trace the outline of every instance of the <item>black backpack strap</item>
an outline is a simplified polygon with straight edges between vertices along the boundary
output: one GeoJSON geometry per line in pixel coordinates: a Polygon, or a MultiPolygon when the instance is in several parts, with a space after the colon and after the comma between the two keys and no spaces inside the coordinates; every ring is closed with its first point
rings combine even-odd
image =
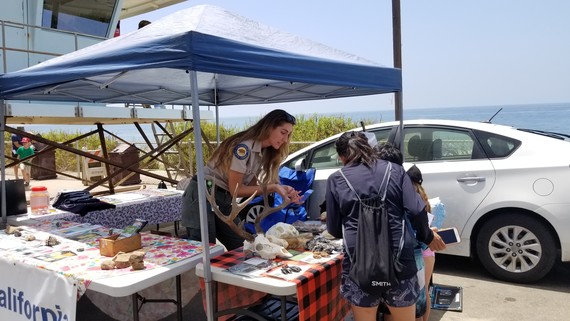
{"type": "MultiPolygon", "coordinates": [[[[382,200],[384,201],[386,197],[388,184],[390,179],[391,173],[392,163],[388,161],[388,166],[387,166],[384,174],[383,179],[378,190],[379,195],[383,188],[384,190],[384,194],[383,192],[382,200]]],[[[362,200],[361,199],[358,194],[355,190],[352,185],[344,174],[341,168],[339,171],[342,176],[346,182],[351,191],[353,191],[360,202],[362,200]]]]}
{"type": "Polygon", "coordinates": [[[359,201],[360,203],[361,201],[361,200],[358,194],[355,190],[352,185],[346,177],[343,172],[341,168],[340,171],[340,173],[346,182],[351,191],[355,194],[359,201]]]}
{"type": "MultiPolygon", "coordinates": [[[[351,191],[353,191],[359,202],[360,204],[361,202],[361,200],[359,196],[356,192],[352,185],[346,177],[343,172],[341,168],[340,171],[339,171],[341,175],[346,182],[351,191]]],[[[353,264],[353,260],[347,245],[346,243],[346,239],[344,236],[344,225],[343,227],[343,244],[351,264],[353,264]]]]}
{"type": "MultiPolygon", "coordinates": [[[[381,184],[381,188],[384,188],[384,192],[382,197],[382,201],[386,201],[385,200],[387,194],[388,186],[390,179],[391,175],[392,163],[388,161],[388,165],[385,171],[383,180],[381,184]]],[[[379,195],[380,193],[380,189],[379,190],[379,195]]]]}
{"type": "MultiPolygon", "coordinates": [[[[390,179],[391,173],[392,163],[388,161],[388,165],[386,168],[383,179],[378,190],[378,195],[384,188],[384,192],[382,196],[382,201],[384,202],[387,193],[388,185],[390,179]]],[[[362,205],[362,201],[358,194],[355,190],[352,185],[344,174],[341,168],[339,171],[341,175],[346,182],[349,188],[356,195],[361,207],[362,205]]],[[[351,262],[353,262],[352,257],[348,249],[345,238],[343,237],[344,246],[351,262]]],[[[399,254],[398,257],[399,259],[399,254]]]]}

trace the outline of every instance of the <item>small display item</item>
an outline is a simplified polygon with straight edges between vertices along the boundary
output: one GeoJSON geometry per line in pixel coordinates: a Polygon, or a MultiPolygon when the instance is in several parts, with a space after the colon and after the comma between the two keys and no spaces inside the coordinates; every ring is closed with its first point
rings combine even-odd
{"type": "Polygon", "coordinates": [[[62,251],[56,251],[45,254],[39,255],[41,256],[37,256],[34,258],[47,262],[54,262],[70,257],[77,255],[74,252],[66,250],[62,251]]]}
{"type": "Polygon", "coordinates": [[[290,280],[294,279],[298,277],[303,273],[307,271],[313,265],[309,264],[305,264],[300,262],[293,262],[290,261],[286,262],[282,262],[274,268],[268,270],[263,276],[268,276],[286,280],[290,280]]]}
{"type": "Polygon", "coordinates": [[[448,228],[446,229],[442,229],[437,231],[438,235],[441,237],[445,244],[450,244],[459,243],[461,240],[457,229],[455,228],[448,228]]]}
{"type": "Polygon", "coordinates": [[[259,258],[255,257],[247,260],[231,267],[225,270],[231,273],[248,277],[257,277],[264,273],[268,268],[276,267],[272,261],[266,260],[259,258]]]}
{"type": "Polygon", "coordinates": [[[106,237],[99,238],[99,246],[101,255],[110,257],[114,256],[120,252],[130,252],[142,248],[141,235],[136,232],[133,236],[124,238],[122,239],[118,239],[118,235],[114,235],[106,237]]]}
{"type": "Polygon", "coordinates": [[[134,223],[131,225],[124,228],[119,235],[120,236],[116,239],[120,239],[130,237],[138,233],[145,227],[148,222],[148,221],[141,219],[136,219],[134,223]]]}
{"type": "Polygon", "coordinates": [[[31,210],[33,214],[47,214],[48,212],[49,202],[50,196],[48,192],[46,187],[42,186],[35,186],[31,188],[30,200],[30,204],[31,210]]]}
{"type": "Polygon", "coordinates": [[[431,301],[432,308],[435,309],[453,311],[462,311],[462,287],[458,286],[443,285],[439,284],[434,284],[430,291],[431,301]]]}

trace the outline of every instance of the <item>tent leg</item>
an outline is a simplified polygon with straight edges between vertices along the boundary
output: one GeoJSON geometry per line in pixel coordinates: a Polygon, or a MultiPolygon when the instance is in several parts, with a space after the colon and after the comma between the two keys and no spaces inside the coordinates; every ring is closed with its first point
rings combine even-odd
{"type": "Polygon", "coordinates": [[[192,111],[194,127],[196,165],[197,169],[198,191],[201,236],[203,247],[203,258],[204,277],[206,297],[206,315],[208,321],[214,321],[214,312],[212,286],[212,279],[210,263],[210,250],[208,241],[209,239],[206,200],[203,153],[202,142],[202,131],[200,127],[200,117],[198,83],[196,70],[189,70],[192,102],[192,111]]]}
{"type": "Polygon", "coordinates": [[[1,187],[0,196],[1,203],[0,210],[1,217],[0,224],[0,229],[4,229],[7,223],[6,202],[5,170],[6,161],[5,156],[5,136],[4,138],[6,118],[5,113],[5,100],[0,100],[0,134],[1,138],[2,148],[0,148],[0,168],[1,172],[0,174],[1,178],[0,187],[1,187]]]}

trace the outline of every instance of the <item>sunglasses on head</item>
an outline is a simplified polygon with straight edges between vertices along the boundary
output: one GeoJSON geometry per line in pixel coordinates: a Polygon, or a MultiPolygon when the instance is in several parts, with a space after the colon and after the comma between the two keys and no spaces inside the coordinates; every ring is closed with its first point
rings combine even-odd
{"type": "Polygon", "coordinates": [[[294,124],[292,125],[296,125],[296,118],[292,115],[286,112],[285,113],[285,120],[289,123],[294,124]]]}

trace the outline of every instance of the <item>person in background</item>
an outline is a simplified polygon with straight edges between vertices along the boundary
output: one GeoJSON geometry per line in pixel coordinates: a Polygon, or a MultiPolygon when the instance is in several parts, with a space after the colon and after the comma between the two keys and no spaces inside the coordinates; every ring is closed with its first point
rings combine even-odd
{"type": "MultiPolygon", "coordinates": [[[[422,249],[422,253],[425,269],[426,299],[425,312],[421,318],[418,319],[421,321],[428,321],[431,310],[431,299],[429,295],[429,286],[435,264],[435,252],[428,248],[424,246],[422,249]]],[[[418,167],[414,165],[408,169],[407,173],[411,180],[413,184],[415,189],[424,201],[426,205],[426,210],[429,214],[432,212],[428,197],[425,191],[422,186],[423,179],[422,174],[418,167]]]]}
{"type": "MultiPolygon", "coordinates": [[[[416,321],[427,321],[431,310],[431,303],[429,295],[429,284],[434,267],[435,261],[435,252],[431,250],[424,244],[419,244],[418,248],[415,249],[416,261],[419,272],[423,272],[423,275],[418,277],[424,280],[419,283],[425,286],[420,290],[420,294],[416,306],[416,321]]],[[[386,160],[399,165],[403,165],[403,155],[399,149],[389,142],[385,142],[375,146],[374,149],[376,151],[378,158],[386,160]]],[[[427,213],[431,213],[431,207],[428,200],[427,195],[421,185],[423,181],[422,175],[418,167],[414,164],[406,173],[408,174],[416,191],[424,201],[427,213]]],[[[385,308],[381,307],[380,309],[382,313],[386,314],[384,321],[392,320],[385,308]]]]}
{"type": "MultiPolygon", "coordinates": [[[[407,239],[400,253],[400,262],[404,267],[402,272],[398,275],[400,282],[381,296],[372,295],[361,290],[357,284],[350,279],[349,274],[351,266],[350,260],[343,260],[340,291],[342,296],[350,302],[355,321],[376,321],[379,303],[385,303],[394,319],[400,321],[415,321],[415,306],[419,292],[416,263],[414,256],[414,243],[407,239]]],[[[408,214],[413,225],[417,226],[416,237],[426,243],[434,250],[444,249],[445,245],[439,236],[435,235],[428,226],[425,205],[414,189],[410,180],[401,165],[393,164],[386,199],[387,210],[390,218],[392,244],[398,244],[402,232],[402,219],[408,214]]],[[[379,190],[383,175],[388,165],[388,161],[379,159],[376,152],[369,144],[366,135],[361,132],[344,132],[335,143],[337,152],[343,164],[342,172],[351,183],[361,200],[371,197],[371,193],[379,190]]],[[[347,184],[341,173],[337,171],[328,177],[325,197],[327,212],[327,229],[330,234],[345,241],[344,257],[348,257],[349,251],[354,253],[358,227],[359,201],[347,184]]]]}
{"type": "MultiPolygon", "coordinates": [[[[23,145],[21,143],[22,137],[17,134],[13,133],[11,134],[12,148],[12,155],[14,158],[18,158],[17,150],[23,145]]],[[[18,170],[19,166],[13,166],[14,173],[15,179],[19,179],[18,170]]],[[[17,127],[18,130],[24,131],[24,127],[17,127]]]]}
{"type": "Polygon", "coordinates": [[[388,142],[384,142],[373,146],[378,158],[384,160],[397,164],[401,166],[403,165],[403,156],[400,150],[392,144],[388,142]]]}
{"type": "Polygon", "coordinates": [[[140,21],[139,21],[138,25],[138,29],[140,29],[150,24],[151,24],[151,22],[147,20],[142,20],[140,21]]]}
{"type": "MultiPolygon", "coordinates": [[[[228,215],[232,207],[232,199],[240,197],[249,197],[255,193],[259,195],[263,193],[262,185],[266,185],[268,193],[278,192],[297,204],[300,200],[299,192],[289,186],[280,184],[278,173],[281,162],[286,158],[291,137],[296,121],[295,117],[283,110],[276,109],[270,112],[248,129],[233,135],[224,140],[216,149],[205,167],[205,175],[214,179],[216,188],[213,192],[220,211],[228,215]]],[[[195,175],[183,193],[182,216],[182,224],[186,227],[189,239],[201,241],[198,195],[198,183],[195,175]]],[[[229,251],[242,246],[244,239],[235,233],[208,208],[209,243],[215,243],[217,238],[229,251]]]]}
{"type": "Polygon", "coordinates": [[[117,25],[114,33],[114,37],[119,37],[121,35],[120,30],[120,19],[117,23],[117,25]]]}
{"type": "MultiPolygon", "coordinates": [[[[18,159],[23,159],[28,157],[34,155],[34,151],[31,145],[31,140],[27,137],[23,137],[21,141],[23,146],[19,147],[17,151],[18,159]]],[[[30,184],[30,178],[31,166],[27,163],[20,163],[20,168],[22,171],[22,175],[24,179],[24,184],[27,188],[30,184]]]]}

